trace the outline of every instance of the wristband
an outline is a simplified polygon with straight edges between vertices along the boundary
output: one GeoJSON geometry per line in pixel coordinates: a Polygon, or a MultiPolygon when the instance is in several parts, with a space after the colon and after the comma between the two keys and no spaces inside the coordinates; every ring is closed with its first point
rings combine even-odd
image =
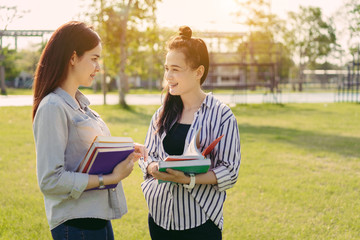
{"type": "Polygon", "coordinates": [[[193,189],[195,185],[195,179],[196,181],[195,176],[195,175],[191,173],[190,175],[189,173],[190,177],[190,183],[188,184],[183,184],[183,187],[189,189],[193,189]]]}
{"type": "Polygon", "coordinates": [[[103,176],[101,173],[99,176],[98,174],[99,184],[99,189],[104,189],[105,187],[104,183],[103,176]]]}

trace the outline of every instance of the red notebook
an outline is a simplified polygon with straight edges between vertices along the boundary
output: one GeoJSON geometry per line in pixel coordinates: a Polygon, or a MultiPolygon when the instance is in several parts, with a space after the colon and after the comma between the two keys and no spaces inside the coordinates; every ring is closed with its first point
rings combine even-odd
{"type": "Polygon", "coordinates": [[[221,135],[221,136],[214,140],[202,153],[203,156],[205,156],[209,154],[214,148],[224,135],[221,135]]]}

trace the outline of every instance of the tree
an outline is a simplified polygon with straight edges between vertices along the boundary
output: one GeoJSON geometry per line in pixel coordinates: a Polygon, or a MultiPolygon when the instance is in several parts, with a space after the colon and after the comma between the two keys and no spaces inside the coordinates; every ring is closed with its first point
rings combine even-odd
{"type": "Polygon", "coordinates": [[[335,29],[331,20],[332,19],[324,19],[320,8],[316,7],[306,7],[300,6],[299,12],[289,12],[288,27],[284,36],[287,44],[298,59],[299,63],[299,91],[302,91],[302,86],[304,79],[303,71],[306,65],[313,66],[317,64],[318,60],[326,58],[333,50],[337,46],[336,39],[335,29]]]}
{"type": "MultiPolygon", "coordinates": [[[[26,11],[19,12],[17,7],[15,6],[0,6],[0,23],[2,23],[2,27],[1,25],[0,28],[4,31],[6,31],[8,26],[13,20],[17,19],[22,18],[25,12],[26,11]]],[[[6,58],[5,53],[2,46],[2,35],[0,30],[0,37],[1,41],[0,46],[0,82],[1,94],[6,95],[5,74],[5,64],[4,62],[6,58]]],[[[5,51],[8,52],[8,50],[5,51]]]]}
{"type": "MultiPolygon", "coordinates": [[[[247,40],[239,45],[239,50],[246,62],[250,63],[250,81],[254,86],[257,79],[257,73],[259,69],[265,71],[261,66],[265,66],[265,64],[270,64],[274,65],[273,74],[276,77],[273,80],[275,84],[279,81],[278,76],[279,68],[278,63],[280,59],[280,51],[279,46],[284,47],[277,42],[279,38],[278,34],[283,27],[283,23],[276,15],[271,13],[271,3],[267,0],[247,0],[243,2],[238,2],[241,7],[237,14],[238,17],[246,16],[246,18],[241,20],[245,25],[249,27],[249,34],[247,40]]],[[[273,88],[274,84],[271,84],[271,88],[273,88]]]]}
{"type": "Polygon", "coordinates": [[[154,13],[156,9],[156,3],[161,0],[124,0],[120,1],[100,0],[94,0],[93,5],[99,11],[91,16],[93,21],[96,25],[96,27],[104,42],[103,47],[104,64],[105,64],[107,73],[111,76],[117,75],[119,79],[118,85],[119,95],[119,104],[126,107],[125,95],[128,90],[128,79],[129,71],[137,69],[134,63],[142,59],[140,56],[145,52],[150,52],[154,50],[155,43],[159,41],[154,34],[148,41],[144,41],[145,37],[156,31],[156,23],[154,13]]]}
{"type": "Polygon", "coordinates": [[[16,53],[17,57],[16,58],[15,63],[18,69],[19,70],[27,73],[34,74],[36,70],[37,64],[41,55],[43,48],[44,44],[34,44],[33,47],[36,50],[24,49],[20,50],[16,53]]]}
{"type": "MultiPolygon", "coordinates": [[[[341,27],[337,28],[337,35],[342,36],[345,44],[347,44],[346,49],[353,59],[358,50],[360,42],[360,4],[358,0],[345,0],[343,6],[338,9],[334,17],[341,27]]],[[[347,60],[351,60],[348,57],[347,60]]]]}
{"type": "Polygon", "coordinates": [[[14,49],[10,49],[7,47],[6,47],[2,49],[3,55],[4,53],[4,59],[1,64],[4,67],[5,71],[5,79],[14,79],[21,71],[21,69],[17,62],[20,58],[20,56],[14,49]]]}

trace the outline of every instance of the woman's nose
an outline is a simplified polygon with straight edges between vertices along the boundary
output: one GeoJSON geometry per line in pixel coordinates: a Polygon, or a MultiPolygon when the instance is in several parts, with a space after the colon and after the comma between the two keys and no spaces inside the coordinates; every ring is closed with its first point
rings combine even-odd
{"type": "Polygon", "coordinates": [[[96,66],[95,71],[98,72],[99,72],[101,68],[99,63],[97,63],[96,66]]]}
{"type": "Polygon", "coordinates": [[[165,79],[167,80],[172,78],[172,76],[171,71],[166,71],[165,74],[165,79]]]}

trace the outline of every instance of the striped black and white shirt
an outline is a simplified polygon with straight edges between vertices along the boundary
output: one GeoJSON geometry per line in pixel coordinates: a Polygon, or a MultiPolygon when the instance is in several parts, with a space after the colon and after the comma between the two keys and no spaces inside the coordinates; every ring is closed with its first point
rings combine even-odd
{"type": "Polygon", "coordinates": [[[164,133],[160,136],[156,131],[156,120],[162,108],[161,106],[153,116],[149,127],[145,141],[145,145],[149,151],[149,157],[147,161],[139,161],[139,165],[144,173],[144,181],[141,185],[150,213],[156,224],[167,230],[184,230],[194,228],[203,224],[210,218],[222,231],[223,225],[223,206],[226,196],[225,190],[233,187],[237,180],[241,160],[240,145],[240,138],[236,119],[230,108],[215,98],[209,93],[199,109],[195,114],[185,141],[185,149],[187,148],[193,136],[201,126],[202,127],[200,135],[200,150],[201,152],[213,141],[219,136],[224,135],[220,142],[216,145],[213,151],[207,157],[211,159],[212,164],[210,170],[214,172],[217,178],[217,185],[200,184],[196,184],[193,189],[184,188],[182,184],[168,182],[159,184],[157,180],[147,173],[147,166],[153,161],[163,161],[168,155],[165,151],[162,143],[167,133],[164,133]]]}

